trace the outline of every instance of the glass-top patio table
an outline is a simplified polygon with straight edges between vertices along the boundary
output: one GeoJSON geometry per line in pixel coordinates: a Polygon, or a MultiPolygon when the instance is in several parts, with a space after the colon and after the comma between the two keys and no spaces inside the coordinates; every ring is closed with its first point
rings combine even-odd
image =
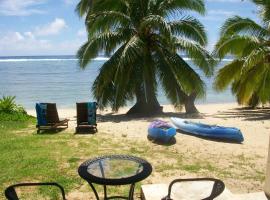
{"type": "Polygon", "coordinates": [[[88,182],[94,193],[97,200],[100,199],[98,194],[93,184],[93,183],[103,185],[104,189],[104,200],[109,199],[118,198],[132,200],[133,198],[135,183],[140,181],[146,178],[151,174],[152,170],[151,164],[145,160],[134,156],[124,155],[108,155],[106,156],[99,157],[92,159],[88,160],[83,163],[79,166],[78,172],[81,177],[88,182]],[[106,185],[130,185],[130,188],[128,197],[120,196],[115,196],[107,197],[107,190],[106,185]]]}

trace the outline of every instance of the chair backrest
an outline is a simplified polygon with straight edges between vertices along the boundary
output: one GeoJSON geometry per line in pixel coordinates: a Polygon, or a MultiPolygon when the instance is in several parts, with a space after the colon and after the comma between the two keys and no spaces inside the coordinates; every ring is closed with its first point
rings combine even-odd
{"type": "Polygon", "coordinates": [[[214,182],[212,190],[210,196],[207,197],[200,200],[212,200],[218,196],[224,191],[225,187],[225,185],[221,180],[212,178],[190,178],[188,179],[176,179],[171,182],[168,189],[168,195],[165,197],[161,199],[164,200],[172,200],[171,195],[172,187],[175,183],[180,182],[198,181],[212,181],[214,182]]]}
{"type": "Polygon", "coordinates": [[[81,103],[76,103],[77,117],[77,124],[86,123],[88,123],[90,125],[96,125],[96,115],[97,103],[95,102],[83,102],[81,103]]]}
{"type": "Polygon", "coordinates": [[[59,188],[60,192],[61,192],[61,196],[63,200],[66,200],[65,195],[64,188],[60,185],[57,183],[52,182],[50,183],[23,183],[12,185],[6,188],[5,191],[5,197],[9,200],[19,200],[18,196],[16,192],[15,188],[19,187],[36,186],[54,186],[58,188],[59,188]]]}
{"type": "Polygon", "coordinates": [[[43,103],[36,103],[35,109],[36,108],[37,121],[37,125],[41,126],[46,125],[47,125],[47,121],[46,117],[47,113],[47,104],[43,103]]]}
{"type": "Polygon", "coordinates": [[[58,123],[60,121],[59,118],[57,110],[56,105],[55,103],[46,103],[47,105],[47,113],[46,117],[47,123],[58,123]]]}

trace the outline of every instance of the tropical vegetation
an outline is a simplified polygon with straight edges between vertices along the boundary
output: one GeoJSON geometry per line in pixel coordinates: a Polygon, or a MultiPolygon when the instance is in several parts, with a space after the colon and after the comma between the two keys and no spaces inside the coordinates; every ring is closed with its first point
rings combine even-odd
{"type": "Polygon", "coordinates": [[[270,101],[270,25],[270,4],[268,0],[251,0],[259,7],[259,15],[261,20],[261,24],[248,18],[244,18],[239,16],[235,16],[227,19],[221,29],[220,38],[215,47],[214,55],[221,59],[228,55],[233,55],[234,57],[233,61],[222,67],[218,72],[215,82],[215,87],[219,92],[230,86],[234,95],[235,95],[239,104],[248,105],[253,107],[260,104],[265,104],[270,101]]]}
{"type": "Polygon", "coordinates": [[[93,95],[97,99],[100,109],[109,106],[116,111],[130,101],[135,99],[136,103],[129,111],[128,114],[139,113],[147,114],[163,111],[157,99],[157,90],[159,85],[162,87],[167,97],[176,107],[180,108],[185,105],[186,112],[190,113],[197,112],[194,102],[196,98],[203,97],[205,93],[205,88],[204,83],[197,72],[191,67],[190,63],[186,62],[181,55],[185,54],[190,58],[194,64],[198,67],[208,76],[212,75],[214,61],[211,56],[204,48],[207,43],[207,36],[203,25],[195,18],[187,14],[191,11],[201,14],[205,14],[205,6],[203,0],[142,0],[121,0],[117,1],[113,0],[81,0],[77,6],[76,10],[81,17],[85,15],[85,23],[88,34],[88,40],[82,45],[77,54],[81,68],[85,68],[101,51],[111,56],[101,67],[99,74],[95,80],[92,89],[93,95]]]}
{"type": "Polygon", "coordinates": [[[15,102],[15,96],[3,96],[0,100],[0,122],[3,121],[27,121],[32,118],[34,118],[28,115],[23,107],[15,102]]]}

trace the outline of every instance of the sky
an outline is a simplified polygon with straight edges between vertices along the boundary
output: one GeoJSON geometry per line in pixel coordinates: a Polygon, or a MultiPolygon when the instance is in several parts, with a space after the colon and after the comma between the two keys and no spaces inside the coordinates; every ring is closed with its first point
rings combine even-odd
{"type": "MultiPolygon", "coordinates": [[[[80,46],[86,41],[87,37],[84,25],[84,20],[78,17],[74,10],[79,0],[0,0],[0,56],[20,56],[43,55],[74,55],[80,46]]],[[[205,16],[200,16],[193,13],[186,13],[197,17],[204,25],[208,34],[209,42],[207,47],[210,51],[217,40],[219,34],[219,30],[222,24],[227,18],[235,15],[239,15],[243,17],[248,17],[257,21],[258,21],[257,10],[254,4],[247,0],[205,0],[207,12],[205,16]]]]}

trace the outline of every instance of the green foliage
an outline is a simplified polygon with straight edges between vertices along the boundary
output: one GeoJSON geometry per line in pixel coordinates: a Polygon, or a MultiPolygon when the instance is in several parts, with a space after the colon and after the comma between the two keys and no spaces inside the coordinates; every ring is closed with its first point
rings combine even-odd
{"type": "Polygon", "coordinates": [[[34,117],[27,115],[27,114],[24,108],[20,105],[16,104],[15,100],[15,96],[3,96],[0,100],[0,122],[3,121],[26,121],[33,120],[34,118],[34,117]]]}
{"type": "Polygon", "coordinates": [[[181,107],[186,97],[192,93],[196,93],[198,98],[204,96],[205,91],[204,84],[197,73],[192,69],[186,61],[181,58],[180,54],[187,54],[192,60],[206,75],[210,76],[213,72],[214,59],[204,48],[207,43],[207,38],[205,30],[203,26],[198,20],[191,16],[182,16],[183,12],[194,11],[200,14],[205,14],[205,8],[203,0],[193,0],[189,1],[181,0],[146,0],[142,1],[134,0],[121,0],[117,1],[111,0],[81,0],[77,6],[76,10],[80,17],[85,16],[85,23],[88,34],[88,41],[78,50],[77,55],[81,68],[84,68],[101,52],[112,55],[108,61],[104,63],[92,87],[93,93],[99,104],[100,108],[110,106],[116,111],[127,102],[135,97],[137,100],[143,98],[145,102],[153,102],[156,95],[157,87],[157,83],[160,82],[165,90],[167,96],[176,107],[181,107]],[[168,20],[174,18],[175,20],[168,20]]]}
{"type": "Polygon", "coordinates": [[[17,97],[13,96],[3,96],[0,100],[0,114],[1,112],[8,113],[19,113],[26,114],[26,112],[22,106],[17,104],[16,105],[15,98],[17,97]]]}
{"type": "Polygon", "coordinates": [[[270,11],[269,1],[257,0],[252,1],[259,6],[260,16],[263,23],[261,25],[250,19],[236,16],[227,19],[221,29],[220,39],[215,46],[214,55],[221,59],[227,55],[231,55],[235,56],[235,59],[218,71],[215,82],[215,88],[220,91],[222,91],[230,85],[232,86],[232,91],[235,95],[239,104],[243,104],[251,106],[255,106],[259,104],[265,104],[270,102],[270,72],[269,74],[270,66],[270,53],[269,49],[270,39],[270,31],[269,27],[270,11]]]}

